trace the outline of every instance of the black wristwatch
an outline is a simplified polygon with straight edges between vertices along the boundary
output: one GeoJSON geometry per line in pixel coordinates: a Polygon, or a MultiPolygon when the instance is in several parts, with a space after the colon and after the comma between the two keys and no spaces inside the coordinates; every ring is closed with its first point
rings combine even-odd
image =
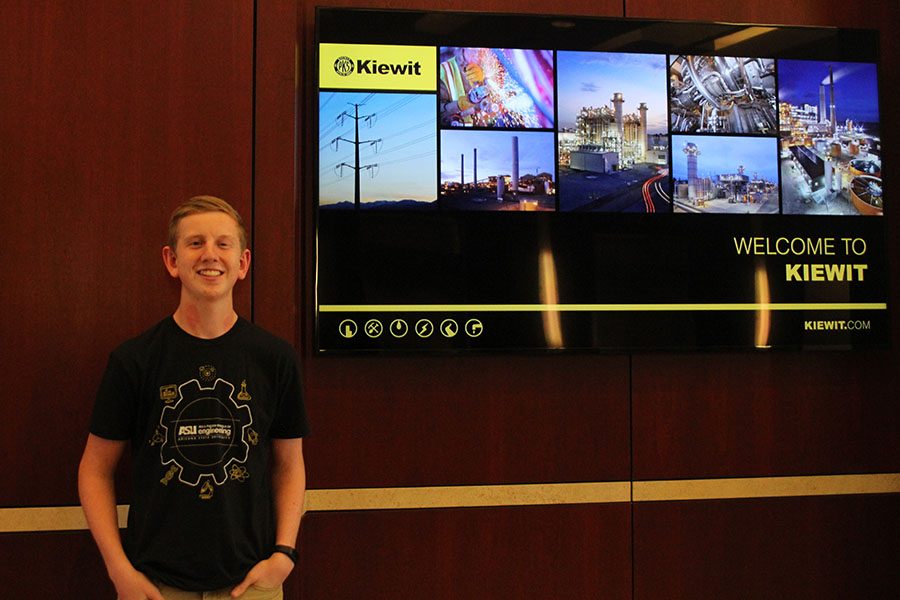
{"type": "Polygon", "coordinates": [[[296,564],[298,557],[298,553],[296,549],[292,547],[285,545],[275,545],[273,548],[273,553],[281,553],[287,556],[296,564]]]}

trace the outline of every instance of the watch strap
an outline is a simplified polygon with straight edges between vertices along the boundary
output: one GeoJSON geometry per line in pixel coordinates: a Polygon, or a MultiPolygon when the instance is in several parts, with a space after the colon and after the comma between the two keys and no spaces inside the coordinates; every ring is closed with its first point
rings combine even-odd
{"type": "Polygon", "coordinates": [[[296,564],[298,557],[298,553],[296,549],[290,546],[284,545],[275,545],[273,548],[273,553],[281,553],[287,556],[296,564]]]}

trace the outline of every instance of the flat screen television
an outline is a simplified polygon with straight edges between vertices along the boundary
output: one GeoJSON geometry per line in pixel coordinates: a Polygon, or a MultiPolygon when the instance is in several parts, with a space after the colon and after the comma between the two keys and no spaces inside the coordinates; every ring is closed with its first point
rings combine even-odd
{"type": "Polygon", "coordinates": [[[878,34],[868,30],[509,14],[322,8],[317,10],[314,130],[318,130],[315,255],[316,350],[323,352],[651,351],[884,347],[889,343],[888,286],[878,87],[878,34]]]}

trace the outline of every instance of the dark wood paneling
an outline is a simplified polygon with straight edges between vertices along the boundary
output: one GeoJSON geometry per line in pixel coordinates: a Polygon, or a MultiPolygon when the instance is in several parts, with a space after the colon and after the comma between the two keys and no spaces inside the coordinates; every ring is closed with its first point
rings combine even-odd
{"type": "MultiPolygon", "coordinates": [[[[0,534],[0,580],[3,584],[4,597],[13,600],[73,599],[96,600],[110,600],[116,598],[115,589],[108,577],[100,554],[88,531],[73,532],[54,532],[7,534],[0,534]]],[[[284,585],[284,597],[294,599],[299,597],[298,572],[296,568],[284,585]]]]}
{"type": "Polygon", "coordinates": [[[900,393],[894,370],[886,369],[891,355],[886,352],[859,353],[739,354],[634,357],[633,404],[634,478],[655,479],[900,471],[900,406],[894,400],[900,393]]]}
{"type": "Polygon", "coordinates": [[[430,357],[315,360],[308,370],[309,411],[315,432],[306,446],[311,487],[365,487],[624,480],[630,477],[628,428],[627,359],[623,357],[430,357]]]}
{"type": "MultiPolygon", "coordinates": [[[[551,5],[545,0],[486,0],[476,7],[465,0],[446,0],[438,5],[428,0],[321,0],[314,3],[299,2],[303,27],[309,29],[310,34],[314,26],[315,6],[372,8],[379,9],[420,10],[469,11],[507,13],[563,14],[623,17],[623,0],[573,0],[563,5],[551,5]]],[[[305,39],[312,45],[312,35],[305,39]]]]}
{"type": "Polygon", "coordinates": [[[896,2],[867,2],[863,0],[797,0],[790,2],[779,0],[754,0],[733,3],[716,0],[693,0],[689,3],[678,0],[625,0],[625,15],[630,18],[677,19],[766,24],[793,24],[806,25],[877,28],[884,24],[883,18],[892,18],[891,13],[896,13],[896,2]]]}
{"type": "Polygon", "coordinates": [[[641,503],[634,506],[635,600],[655,600],[661,598],[769,599],[782,598],[819,600],[856,598],[891,599],[900,597],[900,495],[793,498],[756,500],[641,503]]]}
{"type": "Polygon", "coordinates": [[[312,600],[323,599],[490,599],[603,598],[609,600],[630,598],[631,590],[629,505],[573,505],[555,506],[307,514],[302,535],[300,598],[312,600]]]}
{"type": "Polygon", "coordinates": [[[75,598],[97,600],[109,600],[116,597],[115,590],[108,578],[100,555],[88,532],[51,532],[24,534],[0,534],[0,579],[5,599],[52,599],[75,598]]]}
{"type": "MultiPolygon", "coordinates": [[[[310,204],[313,200],[304,194],[298,198],[297,171],[298,158],[296,143],[298,132],[296,126],[297,106],[307,78],[305,72],[299,77],[297,62],[298,36],[298,3],[294,0],[266,0],[257,2],[256,27],[256,70],[254,172],[254,232],[253,251],[254,273],[253,316],[255,322],[272,332],[291,341],[296,341],[298,324],[299,228],[298,207],[310,204]]],[[[305,289],[300,297],[307,296],[305,289]]]]}
{"type": "MultiPolygon", "coordinates": [[[[217,194],[230,200],[250,218],[253,6],[246,2],[134,3],[98,2],[18,2],[5,5],[0,31],[0,156],[3,184],[0,285],[0,377],[9,387],[0,408],[0,454],[16,459],[5,461],[5,485],[0,488],[0,505],[63,504],[75,502],[75,469],[84,443],[94,393],[111,347],[173,311],[177,302],[177,288],[164,271],[160,256],[169,214],[177,203],[197,193],[217,194]]],[[[238,291],[238,309],[249,314],[249,285],[238,291]]]]}

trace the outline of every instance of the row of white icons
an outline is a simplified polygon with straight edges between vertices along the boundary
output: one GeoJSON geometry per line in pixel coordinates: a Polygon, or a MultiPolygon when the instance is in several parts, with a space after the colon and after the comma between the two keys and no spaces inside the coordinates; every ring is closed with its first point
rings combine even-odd
{"type": "MultiPolygon", "coordinates": [[[[430,337],[435,331],[435,324],[430,319],[419,319],[412,328],[417,336],[424,339],[430,337]]],[[[399,339],[405,337],[409,331],[409,325],[404,319],[395,319],[388,325],[388,330],[392,336],[399,339]]],[[[362,329],[369,338],[379,338],[384,332],[384,327],[381,321],[377,319],[368,319],[362,329]]],[[[437,328],[445,338],[454,338],[459,332],[459,324],[453,319],[444,319],[437,328]]],[[[358,325],[353,319],[344,319],[339,325],[339,332],[342,337],[350,339],[356,336],[358,332],[358,325]]],[[[468,337],[477,338],[482,334],[484,327],[480,319],[469,319],[464,326],[465,333],[468,337]]]]}

